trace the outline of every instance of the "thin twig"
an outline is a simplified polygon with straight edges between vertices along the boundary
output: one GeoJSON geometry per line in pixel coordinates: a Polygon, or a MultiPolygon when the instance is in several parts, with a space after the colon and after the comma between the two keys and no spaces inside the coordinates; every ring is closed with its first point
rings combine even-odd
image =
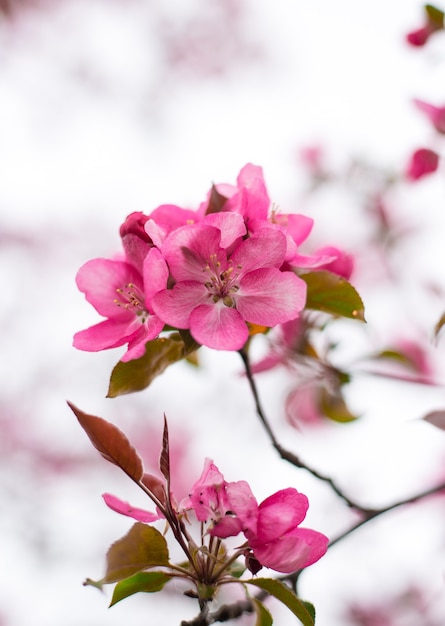
{"type": "Polygon", "coordinates": [[[329,544],[329,548],[338,543],[351,534],[356,530],[373,519],[394,509],[405,505],[413,503],[432,495],[436,494],[445,489],[445,482],[408,498],[401,500],[386,507],[379,509],[370,510],[363,519],[358,522],[334,539],[329,544]]]}
{"type": "Polygon", "coordinates": [[[346,495],[335,482],[333,479],[322,474],[302,461],[298,456],[286,449],[279,443],[271,427],[262,407],[258,392],[251,368],[249,358],[246,350],[243,349],[239,351],[245,367],[246,375],[254,400],[257,414],[270,439],[273,446],[279,454],[282,459],[299,468],[304,469],[318,479],[327,483],[331,488],[349,507],[366,514],[371,514],[375,511],[364,508],[346,495]]]}

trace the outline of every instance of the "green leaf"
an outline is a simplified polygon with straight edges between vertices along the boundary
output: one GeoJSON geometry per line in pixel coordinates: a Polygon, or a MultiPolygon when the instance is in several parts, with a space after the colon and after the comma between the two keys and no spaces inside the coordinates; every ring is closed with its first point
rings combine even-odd
{"type": "Polygon", "coordinates": [[[304,605],[312,617],[315,623],[316,614],[316,611],[314,605],[311,603],[307,601],[302,601],[304,605]]]}
{"type": "Polygon", "coordinates": [[[179,329],[178,331],[180,336],[184,343],[185,352],[187,356],[197,351],[201,346],[192,336],[188,329],[179,329]]]}
{"type": "Polygon", "coordinates": [[[170,580],[172,576],[163,572],[143,572],[136,574],[117,583],[114,589],[110,607],[114,605],[118,602],[136,593],[140,592],[153,593],[162,590],[165,584],[170,580]]]}
{"type": "Polygon", "coordinates": [[[255,626],[270,626],[274,623],[271,615],[269,611],[260,601],[256,599],[252,599],[253,604],[256,612],[256,621],[255,626]]]}
{"type": "Polygon", "coordinates": [[[169,566],[169,558],[167,544],[163,535],[156,529],[143,523],[137,522],[124,537],[112,544],[107,553],[107,563],[106,574],[101,583],[107,583],[118,582],[146,569],[156,566],[169,566]]]}
{"type": "Polygon", "coordinates": [[[291,589],[278,580],[274,579],[257,578],[244,581],[243,582],[256,586],[264,590],[287,606],[292,613],[297,616],[304,626],[314,626],[315,620],[313,615],[304,602],[299,599],[292,591],[291,589]]]}
{"type": "Polygon", "coordinates": [[[441,330],[445,324],[445,312],[444,312],[436,324],[434,328],[434,336],[436,340],[441,330]]]}
{"type": "Polygon", "coordinates": [[[372,354],[372,358],[377,359],[389,360],[397,362],[402,365],[407,366],[413,368],[414,366],[413,361],[407,355],[402,352],[398,350],[389,349],[385,349],[373,355],[372,354]]]}
{"type": "Polygon", "coordinates": [[[340,423],[347,423],[355,420],[359,417],[352,413],[347,406],[340,389],[336,389],[335,392],[328,391],[322,386],[319,396],[320,409],[324,415],[333,421],[340,423]]]}
{"type": "Polygon", "coordinates": [[[246,571],[246,567],[238,561],[234,561],[230,566],[229,572],[232,577],[237,578],[241,578],[241,577],[244,573],[246,571]]]}
{"type": "Polygon", "coordinates": [[[181,337],[177,332],[168,337],[164,337],[156,339],[147,343],[144,357],[126,362],[120,361],[114,368],[111,374],[107,397],[112,398],[122,395],[142,390],[149,386],[154,379],[165,371],[167,367],[183,359],[189,352],[189,350],[181,337]]]}
{"type": "Polygon", "coordinates": [[[444,12],[432,5],[425,5],[425,11],[427,15],[428,21],[435,29],[439,30],[443,28],[444,24],[444,12]]]}
{"type": "Polygon", "coordinates": [[[114,425],[99,417],[87,414],[68,402],[69,406],[76,416],[80,424],[88,436],[93,445],[105,459],[121,468],[133,481],[139,482],[143,475],[143,466],[141,458],[122,431],[114,425]]]}
{"type": "Polygon", "coordinates": [[[307,308],[320,311],[334,315],[344,317],[365,321],[364,312],[364,305],[359,295],[353,286],[343,278],[328,271],[316,271],[306,273],[299,276],[306,282],[307,288],[307,299],[306,306],[307,308]]]}

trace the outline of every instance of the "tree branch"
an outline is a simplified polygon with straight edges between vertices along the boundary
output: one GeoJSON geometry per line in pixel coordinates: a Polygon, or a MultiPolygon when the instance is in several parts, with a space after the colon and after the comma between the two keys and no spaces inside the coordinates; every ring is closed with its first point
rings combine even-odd
{"type": "Polygon", "coordinates": [[[247,378],[254,400],[257,414],[272,444],[282,459],[299,468],[304,469],[318,479],[327,483],[331,488],[349,507],[365,514],[371,514],[375,511],[363,507],[347,496],[334,481],[333,479],[322,474],[302,461],[298,456],[283,447],[278,441],[271,427],[262,407],[258,392],[251,368],[247,351],[243,349],[239,351],[245,368],[247,378]]]}

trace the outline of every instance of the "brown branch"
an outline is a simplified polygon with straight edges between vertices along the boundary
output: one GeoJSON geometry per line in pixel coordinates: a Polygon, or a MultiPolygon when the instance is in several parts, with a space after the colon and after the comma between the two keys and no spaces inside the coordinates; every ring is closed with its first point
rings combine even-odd
{"type": "Polygon", "coordinates": [[[290,463],[294,466],[305,470],[321,481],[326,482],[331,488],[349,507],[366,514],[371,514],[375,512],[363,507],[347,496],[335,482],[333,479],[322,474],[302,461],[298,456],[283,447],[277,439],[271,427],[262,407],[257,388],[252,372],[248,355],[246,350],[243,349],[239,351],[245,368],[247,378],[254,400],[257,414],[270,439],[271,443],[282,459],[290,463]]]}
{"type": "Polygon", "coordinates": [[[430,496],[436,494],[445,489],[445,482],[408,498],[401,500],[381,509],[368,510],[364,518],[334,539],[329,544],[329,548],[330,548],[341,541],[368,522],[383,514],[402,506],[413,503],[430,496]]]}

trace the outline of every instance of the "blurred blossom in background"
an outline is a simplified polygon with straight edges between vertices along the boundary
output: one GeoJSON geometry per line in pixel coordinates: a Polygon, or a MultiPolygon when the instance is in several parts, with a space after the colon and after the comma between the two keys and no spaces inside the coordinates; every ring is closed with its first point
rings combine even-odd
{"type": "MultiPolygon", "coordinates": [[[[143,453],[147,468],[156,468],[163,412],[169,419],[178,491],[185,495],[200,473],[204,457],[211,457],[230,480],[248,479],[259,500],[278,489],[293,485],[311,497],[310,524],[332,537],[346,529],[353,517],[321,484],[279,461],[258,425],[237,354],[201,351],[202,370],[178,363],[140,394],[106,401],[108,376],[123,350],[91,354],[72,349],[72,334],[98,321],[76,287],[73,277],[86,260],[120,252],[119,226],[133,210],[148,213],[165,202],[195,209],[213,182],[234,182],[239,169],[248,161],[262,166],[271,196],[284,212],[304,212],[315,220],[309,253],[325,245],[338,246],[356,258],[352,280],[365,302],[368,329],[345,321],[332,328],[330,340],[339,342],[337,358],[352,364],[361,348],[380,350],[409,343],[414,375],[423,379],[416,386],[362,374],[347,389],[347,401],[361,418],[344,428],[318,417],[310,384],[296,397],[293,365],[258,374],[258,384],[275,429],[313,466],[332,476],[364,504],[383,506],[443,479],[444,435],[416,419],[443,405],[443,389],[426,383],[445,379],[440,367],[444,346],[431,344],[432,330],[444,309],[443,174],[440,137],[414,99],[442,106],[445,42],[437,32],[426,50],[410,47],[405,36],[422,23],[422,6],[415,0],[377,0],[360,8],[351,0],[298,3],[287,0],[187,0],[0,0],[0,271],[2,276],[0,390],[0,626],[103,626],[147,622],[173,625],[195,616],[195,603],[178,595],[166,604],[163,596],[134,597],[108,610],[106,597],[80,585],[87,576],[100,577],[108,544],[127,532],[130,524],[104,507],[100,494],[108,490],[138,506],[138,492],[94,451],[66,406],[66,399],[119,425],[143,453]],[[299,402],[318,425],[292,425],[299,402]]],[[[396,608],[409,591],[414,609],[393,626],[410,626],[429,609],[431,625],[444,623],[443,586],[443,500],[438,496],[416,509],[399,510],[357,532],[301,577],[301,595],[316,604],[319,626],[384,624],[373,620],[373,602],[396,608]]],[[[270,353],[269,338],[259,337],[258,361],[270,353]]],[[[253,616],[244,616],[238,623],[251,625],[253,616]]]]}

